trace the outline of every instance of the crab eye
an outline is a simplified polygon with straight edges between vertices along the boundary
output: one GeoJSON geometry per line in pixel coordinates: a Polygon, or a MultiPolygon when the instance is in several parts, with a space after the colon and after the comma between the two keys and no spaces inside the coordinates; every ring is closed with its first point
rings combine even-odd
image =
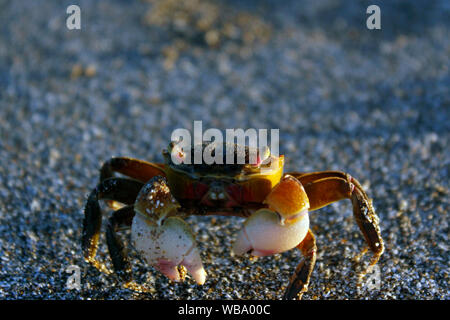
{"type": "Polygon", "coordinates": [[[182,148],[175,144],[174,143],[171,147],[170,151],[172,162],[175,164],[180,164],[184,163],[186,156],[186,155],[182,148]]]}
{"type": "Polygon", "coordinates": [[[270,148],[267,146],[265,146],[259,149],[259,163],[261,164],[265,164],[266,161],[270,158],[271,154],[270,148]]]}
{"type": "Polygon", "coordinates": [[[250,164],[254,167],[258,167],[265,163],[270,157],[271,153],[270,152],[270,148],[267,146],[265,146],[258,149],[256,163],[252,164],[254,163],[250,164]]]}

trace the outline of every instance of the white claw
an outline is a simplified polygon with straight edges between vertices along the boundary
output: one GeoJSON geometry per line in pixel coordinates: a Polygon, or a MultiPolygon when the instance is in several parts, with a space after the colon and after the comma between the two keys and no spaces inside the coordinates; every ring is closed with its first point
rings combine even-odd
{"type": "Polygon", "coordinates": [[[181,219],[176,217],[168,217],[161,226],[152,223],[140,214],[136,214],[133,220],[132,229],[132,240],[136,249],[142,254],[146,261],[157,269],[173,281],[178,281],[182,280],[178,271],[177,266],[181,265],[185,266],[187,270],[193,277],[198,284],[204,284],[206,276],[198,250],[196,247],[195,240],[187,223],[181,219]]]}
{"type": "Polygon", "coordinates": [[[206,277],[206,273],[203,267],[202,262],[200,256],[196,247],[193,247],[193,250],[192,250],[186,255],[181,263],[181,264],[185,266],[188,271],[192,276],[197,283],[197,284],[201,285],[205,283],[206,277]]]}
{"type": "Polygon", "coordinates": [[[265,256],[286,251],[296,247],[305,237],[309,228],[309,219],[307,211],[300,213],[304,216],[295,222],[288,224],[282,224],[277,213],[268,209],[260,209],[254,213],[245,221],[243,229],[241,230],[233,247],[233,252],[237,255],[242,255],[248,252],[255,256],[265,256]]]}

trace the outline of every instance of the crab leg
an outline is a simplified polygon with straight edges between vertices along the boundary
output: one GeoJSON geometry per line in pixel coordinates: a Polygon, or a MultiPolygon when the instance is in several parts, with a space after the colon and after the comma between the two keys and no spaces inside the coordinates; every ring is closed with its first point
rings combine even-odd
{"type": "Polygon", "coordinates": [[[290,175],[296,178],[304,185],[323,178],[334,177],[338,177],[346,179],[347,175],[347,174],[341,171],[322,171],[318,172],[309,172],[305,173],[297,172],[290,172],[285,174],[290,175]]]}
{"type": "Polygon", "coordinates": [[[165,176],[163,164],[157,164],[144,161],[132,158],[124,157],[114,157],[109,160],[105,162],[100,170],[100,182],[108,178],[113,177],[113,172],[117,172],[125,175],[137,180],[141,181],[145,183],[153,177],[158,175],[165,176]]]}
{"type": "Polygon", "coordinates": [[[129,205],[113,212],[112,216],[109,219],[106,228],[106,239],[108,248],[112,261],[115,272],[123,281],[127,283],[131,281],[131,268],[123,242],[117,234],[117,231],[123,226],[130,227],[132,223],[132,220],[135,214],[133,205],[129,205]]]}
{"type": "Polygon", "coordinates": [[[128,205],[132,204],[143,185],[142,183],[134,180],[119,178],[109,178],[98,184],[98,185],[90,194],[87,201],[84,212],[85,214],[83,222],[82,244],[82,248],[85,260],[103,272],[108,272],[107,268],[102,263],[98,262],[95,258],[102,221],[102,212],[98,201],[101,199],[114,200],[128,205]]]}
{"type": "Polygon", "coordinates": [[[375,265],[384,251],[384,246],[378,222],[378,218],[373,208],[371,200],[367,195],[358,181],[349,175],[342,172],[332,171],[319,172],[306,174],[298,174],[297,178],[301,181],[304,186],[309,199],[311,207],[310,210],[317,210],[333,202],[345,199],[351,199],[353,206],[353,211],[355,219],[369,247],[374,254],[370,266],[375,265]]]}
{"type": "Polygon", "coordinates": [[[160,176],[156,176],[149,181],[142,189],[136,199],[134,207],[136,214],[133,220],[132,227],[132,240],[136,248],[147,261],[151,265],[161,272],[173,281],[178,281],[183,280],[184,275],[180,270],[181,267],[185,267],[199,285],[205,283],[206,273],[203,267],[199,253],[196,246],[195,240],[189,227],[185,221],[181,219],[178,210],[180,206],[170,192],[165,178],[160,176]]]}
{"type": "MultiPolygon", "coordinates": [[[[151,179],[153,177],[158,175],[165,176],[164,168],[164,164],[157,164],[144,161],[132,158],[124,157],[113,157],[105,162],[102,166],[100,170],[100,182],[101,182],[109,178],[114,177],[114,171],[140,181],[144,183],[151,179]]],[[[121,207],[117,202],[110,200],[105,202],[110,208],[117,209],[121,207]]]]}
{"type": "Polygon", "coordinates": [[[312,272],[315,264],[316,258],[316,254],[317,250],[315,238],[311,230],[307,230],[309,231],[304,239],[297,247],[303,254],[304,258],[297,267],[294,273],[291,278],[283,298],[290,300],[296,298],[301,299],[303,293],[307,291],[310,278],[312,272]]]}

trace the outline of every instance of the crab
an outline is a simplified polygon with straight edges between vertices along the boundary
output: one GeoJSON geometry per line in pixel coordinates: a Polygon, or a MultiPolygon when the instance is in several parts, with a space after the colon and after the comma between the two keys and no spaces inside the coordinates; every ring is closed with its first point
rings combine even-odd
{"type": "MultiPolygon", "coordinates": [[[[126,248],[117,232],[131,227],[131,239],[134,247],[147,263],[173,281],[183,281],[188,271],[199,286],[205,283],[206,275],[194,237],[189,226],[183,219],[191,215],[211,216],[216,215],[241,217],[245,219],[231,250],[237,255],[267,256],[297,248],[303,256],[288,283],[283,299],[300,299],[307,290],[316,259],[317,251],[315,236],[309,227],[309,213],[339,200],[351,199],[354,217],[367,243],[361,254],[371,249],[373,254],[369,266],[375,265],[384,251],[384,246],[379,227],[379,220],[369,198],[359,182],[349,174],[338,171],[326,171],[305,173],[299,172],[284,173],[284,157],[271,154],[269,148],[256,150],[256,161],[250,161],[251,148],[232,144],[232,151],[236,160],[239,150],[244,150],[246,160],[240,164],[189,164],[185,159],[189,151],[193,156],[195,147],[188,151],[179,148],[177,143],[171,142],[167,149],[163,151],[164,163],[153,163],[126,157],[113,157],[102,165],[100,172],[100,182],[90,194],[85,205],[82,238],[82,247],[84,259],[99,270],[109,272],[105,264],[95,259],[102,222],[101,199],[113,210],[106,225],[106,240],[114,271],[119,277],[124,287],[140,292],[148,292],[148,288],[133,279],[126,248]]],[[[202,150],[211,146],[211,143],[202,143],[202,150]]]]}

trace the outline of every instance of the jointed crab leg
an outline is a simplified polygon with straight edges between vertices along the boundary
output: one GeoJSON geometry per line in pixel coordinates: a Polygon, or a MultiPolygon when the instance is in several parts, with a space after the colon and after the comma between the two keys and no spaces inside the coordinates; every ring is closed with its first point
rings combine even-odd
{"type": "Polygon", "coordinates": [[[100,182],[108,178],[113,177],[113,173],[116,172],[123,174],[139,181],[146,182],[155,176],[166,176],[162,164],[157,164],[144,161],[132,158],[124,157],[114,157],[104,163],[100,171],[100,182]]]}
{"type": "Polygon", "coordinates": [[[301,299],[303,293],[307,291],[310,278],[312,272],[315,264],[316,258],[316,254],[317,250],[315,238],[311,230],[307,230],[309,231],[304,239],[297,247],[303,254],[304,258],[297,267],[294,273],[291,278],[283,298],[291,300],[297,297],[301,299]]]}
{"type": "Polygon", "coordinates": [[[131,271],[131,267],[127,257],[126,249],[121,239],[117,234],[117,231],[123,226],[130,227],[135,213],[133,204],[122,208],[114,212],[110,218],[109,218],[106,230],[106,237],[108,249],[111,257],[114,269],[123,282],[127,283],[132,280],[131,271]]]}
{"type": "MultiPolygon", "coordinates": [[[[155,176],[166,176],[163,169],[164,165],[152,163],[136,159],[127,157],[113,157],[105,162],[102,166],[100,170],[100,182],[110,178],[114,177],[114,172],[120,173],[129,177],[140,181],[144,183],[146,182],[155,176]]],[[[115,201],[106,201],[106,203],[110,208],[117,209],[121,207],[115,201]]]]}
{"type": "Polygon", "coordinates": [[[133,204],[138,193],[142,187],[143,183],[133,180],[121,178],[109,178],[98,184],[98,186],[93,190],[89,196],[84,210],[85,214],[83,222],[82,247],[85,260],[93,265],[100,270],[104,271],[108,271],[104,265],[94,259],[95,258],[102,221],[102,212],[98,201],[101,199],[114,200],[128,205],[133,204]]]}
{"type": "Polygon", "coordinates": [[[290,172],[285,174],[290,175],[291,175],[298,179],[303,185],[316,181],[320,179],[332,177],[338,177],[346,179],[348,175],[344,172],[340,171],[320,171],[318,172],[309,172],[305,173],[297,172],[290,172]]]}
{"type": "Polygon", "coordinates": [[[345,199],[351,199],[353,206],[353,211],[355,219],[369,247],[374,254],[370,265],[376,264],[384,250],[384,246],[378,223],[378,218],[374,211],[371,201],[358,181],[349,175],[338,171],[325,171],[305,174],[295,173],[289,173],[298,179],[303,185],[310,201],[310,210],[317,210],[333,202],[345,199]]]}

